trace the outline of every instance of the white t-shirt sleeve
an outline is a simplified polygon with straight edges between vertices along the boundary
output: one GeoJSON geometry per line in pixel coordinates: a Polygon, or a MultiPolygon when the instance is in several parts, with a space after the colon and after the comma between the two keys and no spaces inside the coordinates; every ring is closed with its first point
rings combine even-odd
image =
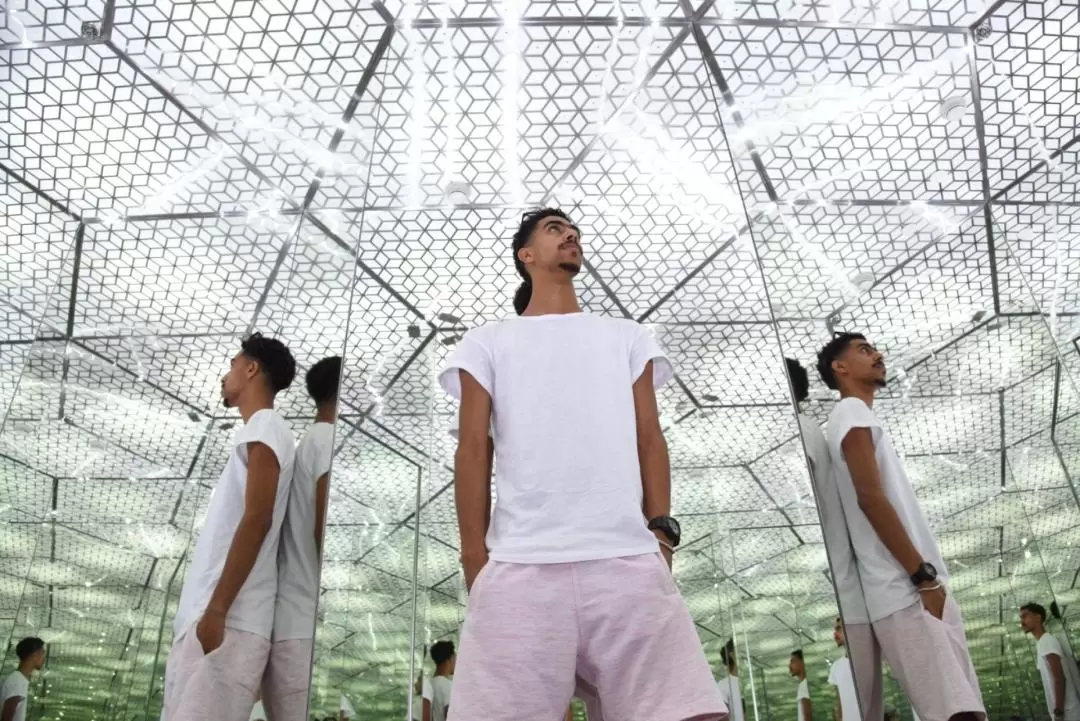
{"type": "Polygon", "coordinates": [[[483,331],[485,327],[468,331],[455,349],[438,379],[444,391],[454,398],[460,401],[461,397],[460,371],[466,371],[480,384],[489,395],[493,395],[495,377],[492,353],[487,340],[490,334],[483,331]]]}
{"type": "Polygon", "coordinates": [[[234,444],[238,446],[243,444],[256,443],[262,443],[273,451],[278,461],[279,465],[283,468],[291,462],[295,451],[295,440],[284,421],[274,411],[259,411],[251,417],[247,423],[242,426],[236,434],[234,444]]]}
{"type": "Polygon", "coordinates": [[[20,672],[15,671],[4,679],[0,693],[0,706],[9,699],[18,697],[25,699],[27,696],[29,688],[29,682],[20,672]]]}
{"type": "Polygon", "coordinates": [[[828,684],[835,686],[839,686],[838,673],[838,667],[842,660],[837,661],[832,663],[830,667],[830,671],[827,680],[828,684]]]}
{"type": "Polygon", "coordinates": [[[429,678],[425,677],[422,682],[422,699],[431,702],[433,701],[434,691],[432,684],[429,678]]]}
{"type": "Polygon", "coordinates": [[[871,430],[875,444],[882,429],[880,422],[861,398],[849,397],[841,400],[834,409],[830,416],[828,430],[830,441],[839,447],[850,431],[855,428],[867,428],[871,430]]]}
{"type": "Polygon", "coordinates": [[[808,689],[808,680],[805,679],[801,681],[798,687],[797,694],[797,701],[800,701],[804,699],[810,699],[810,695],[808,689]]]}
{"type": "Polygon", "coordinates": [[[635,323],[634,327],[635,333],[630,354],[630,364],[631,376],[634,382],[639,379],[649,361],[653,361],[653,384],[655,389],[659,389],[673,378],[674,372],[672,365],[664,352],[646,327],[635,323]]]}
{"type": "Polygon", "coordinates": [[[1056,655],[1060,658],[1064,657],[1060,643],[1057,638],[1047,633],[1041,638],[1037,644],[1037,649],[1038,655],[1042,658],[1052,655],[1056,655]]]}
{"type": "Polygon", "coordinates": [[[316,434],[312,439],[312,469],[316,481],[324,475],[328,474],[330,470],[332,462],[334,434],[333,427],[324,432],[316,434]]]}

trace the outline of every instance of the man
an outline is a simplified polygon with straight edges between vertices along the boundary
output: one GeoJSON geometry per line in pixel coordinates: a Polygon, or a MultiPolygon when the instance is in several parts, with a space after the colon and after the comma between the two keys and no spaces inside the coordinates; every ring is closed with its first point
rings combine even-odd
{"type": "Polygon", "coordinates": [[[307,391],[315,406],[315,419],[296,449],[293,475],[278,555],[278,584],[270,656],[262,681],[267,712],[271,721],[288,721],[305,718],[308,702],[317,596],[319,585],[319,564],[327,504],[328,478],[331,463],[342,358],[335,356],[322,359],[310,368],[305,377],[307,391]]]}
{"type": "Polygon", "coordinates": [[[19,661],[17,669],[5,678],[0,688],[0,721],[24,721],[29,700],[29,685],[33,672],[38,671],[44,666],[46,655],[44,640],[36,637],[25,637],[16,644],[15,652],[19,661]]]}
{"type": "Polygon", "coordinates": [[[785,358],[786,365],[796,406],[800,409],[798,419],[802,441],[805,449],[829,562],[839,607],[844,620],[840,633],[852,662],[847,663],[849,670],[854,667],[860,704],[848,707],[848,721],[878,721],[884,716],[884,683],[880,647],[874,639],[837,484],[833,475],[828,444],[817,422],[801,410],[809,395],[809,375],[797,360],[785,358]]]}
{"type": "Polygon", "coordinates": [[[729,721],[744,721],[745,715],[745,705],[741,695],[741,691],[735,645],[733,639],[729,639],[721,651],[721,658],[725,668],[723,675],[718,679],[717,684],[722,698],[729,711],[729,721]]]}
{"type": "Polygon", "coordinates": [[[797,721],[812,721],[812,708],[806,675],[804,656],[800,648],[791,653],[789,660],[789,671],[791,675],[799,680],[796,696],[797,710],[797,721]]]}
{"type": "MultiPolygon", "coordinates": [[[[853,663],[849,656],[845,654],[834,662],[831,666],[828,678],[828,683],[836,688],[837,693],[836,716],[838,721],[859,719],[861,715],[852,667],[853,663]]],[[[846,643],[844,627],[840,617],[837,617],[834,626],[834,640],[837,646],[846,651],[846,643]]]]}
{"type": "Polygon", "coordinates": [[[451,700],[452,678],[454,674],[456,659],[454,644],[449,641],[439,641],[432,645],[430,653],[436,667],[435,676],[430,679],[424,678],[422,688],[423,710],[422,721],[446,721],[447,715],[451,700]]]}
{"type": "Polygon", "coordinates": [[[1063,652],[1061,644],[1056,637],[1046,632],[1045,625],[1047,613],[1044,607],[1036,603],[1028,603],[1021,607],[1019,612],[1021,627],[1025,633],[1029,633],[1036,639],[1036,661],[1041,677],[1049,713],[1054,721],[1080,721],[1080,694],[1072,679],[1066,671],[1066,665],[1071,663],[1075,666],[1073,660],[1063,652]]]}
{"type": "Polygon", "coordinates": [[[236,431],[225,468],[211,496],[204,526],[196,542],[174,622],[174,643],[167,662],[164,707],[165,721],[248,721],[268,659],[277,591],[277,557],[280,531],[287,507],[296,444],[288,424],[273,408],[277,393],[289,387],[295,375],[295,360],[282,342],[256,333],[244,340],[220,386],[225,407],[237,407],[244,424],[236,431]]]}
{"type": "MultiPolygon", "coordinates": [[[[959,607],[947,591],[948,574],[940,552],[887,430],[872,410],[876,391],[887,384],[884,358],[862,335],[846,333],[835,336],[818,354],[818,371],[828,387],[840,391],[841,399],[831,412],[828,424],[828,440],[834,479],[837,485],[872,628],[886,661],[918,714],[925,721],[969,721],[986,717],[981,695],[966,643],[959,607]]],[[[855,658],[856,667],[865,662],[855,658]]]]}
{"type": "Polygon", "coordinates": [[[547,209],[526,214],[512,242],[515,266],[525,281],[514,299],[521,316],[474,329],[462,339],[439,381],[460,403],[460,435],[455,466],[455,491],[465,583],[471,594],[461,638],[461,664],[456,674],[451,719],[462,721],[561,718],[568,707],[578,679],[597,690],[605,715],[612,718],[719,719],[726,714],[685,605],[669,573],[670,553],[679,540],[678,524],[670,517],[670,479],[667,452],[658,418],[655,390],[672,376],[671,366],[649,334],[633,321],[582,314],[572,284],[583,263],[579,231],[561,211],[547,209]],[[488,431],[493,419],[495,454],[499,460],[498,501],[489,520],[488,431]],[[520,665],[522,657],[546,659],[539,668],[520,665]]]}
{"type": "Polygon", "coordinates": [[[267,721],[267,714],[261,696],[258,696],[249,716],[249,721],[267,721]]]}

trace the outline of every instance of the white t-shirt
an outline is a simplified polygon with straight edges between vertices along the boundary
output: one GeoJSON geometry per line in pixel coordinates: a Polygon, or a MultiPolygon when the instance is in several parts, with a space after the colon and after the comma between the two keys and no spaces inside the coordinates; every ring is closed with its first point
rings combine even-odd
{"type": "Polygon", "coordinates": [[[744,711],[743,709],[739,676],[735,676],[731,675],[725,670],[722,676],[718,679],[717,683],[720,694],[724,702],[728,709],[728,721],[744,721],[744,711]]]}
{"type": "Polygon", "coordinates": [[[848,656],[843,656],[832,664],[828,678],[828,683],[836,687],[838,692],[842,714],[845,721],[859,721],[862,715],[860,709],[854,681],[851,662],[848,656]]]}
{"type": "Polygon", "coordinates": [[[802,708],[801,700],[810,698],[807,679],[803,679],[799,684],[797,690],[796,704],[797,706],[797,721],[812,721],[804,717],[803,706],[802,708]]]}
{"type": "Polygon", "coordinates": [[[805,414],[799,414],[798,419],[805,448],[813,468],[812,480],[820,516],[821,526],[838,597],[841,614],[847,624],[870,623],[847,527],[841,500],[833,474],[828,445],[824,435],[815,421],[805,414]]]}
{"type": "Polygon", "coordinates": [[[0,690],[0,711],[9,699],[19,697],[23,699],[16,708],[13,721],[24,721],[28,704],[29,684],[29,679],[17,670],[5,677],[0,690]]]}
{"type": "Polygon", "coordinates": [[[907,531],[912,543],[926,561],[934,565],[942,582],[948,582],[948,573],[937,543],[930,529],[887,430],[869,407],[859,398],[849,397],[841,400],[831,412],[828,424],[828,442],[833,471],[849,532],[854,545],[855,558],[871,622],[876,622],[919,601],[918,593],[905,570],[884,545],[859,507],[851,476],[844,458],[841,443],[853,428],[867,428],[871,430],[877,464],[884,492],[907,531]]]}
{"type": "Polygon", "coordinates": [[[211,497],[204,526],[197,540],[174,622],[174,634],[179,637],[200,619],[220,578],[227,554],[244,511],[248,460],[248,443],[262,443],[272,450],[277,458],[280,468],[271,528],[264,539],[253,567],[232,605],[226,619],[227,627],[260,635],[269,639],[272,631],[277,590],[277,559],[280,531],[287,507],[294,463],[295,441],[287,422],[273,409],[264,409],[257,412],[235,432],[228,460],[211,497]]]}
{"type": "Polygon", "coordinates": [[[1066,664],[1073,663],[1071,656],[1064,653],[1058,639],[1049,633],[1045,633],[1036,643],[1036,661],[1042,680],[1046,700],[1049,712],[1052,718],[1055,704],[1053,676],[1046,656],[1057,655],[1062,664],[1065,687],[1064,703],[1065,721],[1080,721],[1080,695],[1067,670],[1066,664]]]}
{"type": "Polygon", "coordinates": [[[430,702],[432,708],[431,721],[446,721],[446,710],[451,704],[452,679],[444,676],[436,676],[430,678],[424,677],[422,685],[422,699],[430,702]]]}
{"type": "Polygon", "coordinates": [[[632,387],[650,361],[654,361],[653,382],[657,389],[674,375],[671,366],[648,330],[633,321],[583,313],[517,317],[473,329],[464,336],[439,379],[444,389],[455,398],[461,399],[460,370],[468,372],[492,397],[495,452],[500,468],[495,480],[498,499],[486,541],[491,560],[513,563],[563,563],[655,553],[658,545],[642,513],[643,498],[632,387]]]}
{"type": "Polygon", "coordinates": [[[278,553],[278,587],[272,640],[277,641],[313,638],[319,579],[319,561],[315,538],[316,508],[316,492],[318,479],[329,472],[333,450],[334,424],[319,422],[311,426],[296,448],[294,470],[286,515],[282,526],[280,547],[278,553]]]}
{"type": "Polygon", "coordinates": [[[355,716],[355,710],[350,702],[344,694],[341,694],[340,698],[339,711],[344,712],[347,719],[355,716]]]}
{"type": "Polygon", "coordinates": [[[249,717],[249,721],[266,721],[267,717],[262,701],[260,700],[255,702],[253,708],[249,717]]]}

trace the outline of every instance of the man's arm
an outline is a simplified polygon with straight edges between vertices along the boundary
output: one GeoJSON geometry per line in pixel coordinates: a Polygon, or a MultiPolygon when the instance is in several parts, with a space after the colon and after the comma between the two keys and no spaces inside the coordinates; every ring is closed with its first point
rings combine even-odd
{"type": "Polygon", "coordinates": [[[16,696],[12,697],[9,697],[4,703],[0,718],[3,721],[14,721],[16,712],[20,703],[24,702],[24,697],[16,696]]]}
{"type": "Polygon", "coordinates": [[[432,707],[431,700],[424,698],[423,702],[422,721],[432,721],[432,707]]]}
{"type": "Polygon", "coordinates": [[[843,712],[841,700],[839,694],[839,689],[837,689],[835,701],[835,713],[837,721],[843,721],[843,712]]]}
{"type": "Polygon", "coordinates": [[[328,474],[323,474],[318,479],[316,483],[316,513],[314,534],[317,552],[321,559],[328,500],[328,474]]]}
{"type": "Polygon", "coordinates": [[[485,538],[490,508],[490,474],[489,433],[491,413],[491,397],[475,378],[464,370],[460,370],[461,398],[459,422],[459,439],[455,459],[454,481],[456,510],[458,519],[462,558],[466,586],[469,591],[477,575],[488,561],[485,538]]]}
{"type": "Polygon", "coordinates": [[[1061,657],[1056,654],[1049,654],[1045,656],[1053,681],[1054,710],[1064,709],[1065,699],[1065,680],[1061,657]]]}
{"type": "MultiPolygon", "coordinates": [[[[637,445],[643,490],[643,509],[646,519],[670,515],[671,501],[671,486],[668,448],[660,424],[653,380],[653,362],[649,361],[641,375],[633,385],[633,394],[635,409],[637,445]]],[[[666,547],[661,547],[670,566],[672,554],[666,547]]]]}
{"type": "Polygon", "coordinates": [[[261,443],[248,443],[248,468],[243,513],[228,551],[220,578],[209,601],[207,611],[226,615],[253,567],[264,539],[271,529],[280,469],[277,457],[268,445],[261,443]]]}
{"type": "Polygon", "coordinates": [[[811,700],[808,698],[804,698],[799,701],[803,716],[804,721],[812,721],[812,709],[811,700]]]}

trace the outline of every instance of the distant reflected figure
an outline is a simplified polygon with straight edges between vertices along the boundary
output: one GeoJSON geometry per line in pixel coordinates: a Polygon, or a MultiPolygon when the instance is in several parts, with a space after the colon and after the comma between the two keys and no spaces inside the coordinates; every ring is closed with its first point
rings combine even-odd
{"type": "Polygon", "coordinates": [[[452,678],[454,674],[456,661],[456,654],[454,644],[449,641],[439,641],[432,645],[430,653],[432,658],[436,665],[435,675],[431,678],[424,678],[422,686],[423,710],[422,721],[446,721],[448,710],[451,704],[452,678]]]}
{"type": "Polygon", "coordinates": [[[834,623],[834,640],[838,647],[845,650],[845,655],[839,658],[831,665],[827,683],[837,688],[837,721],[851,720],[860,718],[859,704],[852,667],[854,662],[846,653],[844,626],[839,616],[834,623]]]}
{"type": "Polygon", "coordinates": [[[734,639],[729,639],[721,651],[721,659],[725,668],[717,683],[720,692],[729,711],[729,721],[744,721],[745,715],[745,704],[742,697],[734,639]]]}
{"type": "Polygon", "coordinates": [[[1048,709],[1051,718],[1055,721],[1080,721],[1080,692],[1073,677],[1076,673],[1076,664],[1071,655],[1065,653],[1059,640],[1044,629],[1047,613],[1044,607],[1036,603],[1028,603],[1021,607],[1019,612],[1021,627],[1026,633],[1030,633],[1036,640],[1036,663],[1041,677],[1048,709]],[[1070,665],[1073,673],[1068,673],[1070,665]]]}
{"type": "Polygon", "coordinates": [[[277,558],[281,526],[285,515],[293,473],[295,441],[287,421],[273,409],[276,394],[291,385],[295,374],[295,360],[281,341],[255,334],[244,340],[221,383],[225,407],[238,407],[243,423],[233,436],[226,465],[211,496],[205,523],[196,542],[174,622],[174,642],[166,664],[164,715],[165,721],[248,721],[269,655],[277,589],[277,558]]]}
{"type": "Polygon", "coordinates": [[[797,721],[812,721],[812,705],[805,668],[805,662],[802,650],[792,651],[789,661],[789,671],[793,677],[797,678],[799,682],[796,693],[797,713],[797,721]]]}
{"type": "Polygon", "coordinates": [[[32,674],[43,667],[46,659],[45,643],[42,639],[35,637],[25,637],[16,644],[15,651],[18,661],[18,668],[7,676],[0,687],[0,720],[5,721],[24,721],[29,700],[29,685],[32,674]]]}
{"type": "Polygon", "coordinates": [[[315,420],[297,446],[294,473],[278,556],[278,582],[271,652],[262,681],[262,687],[269,721],[300,721],[306,717],[310,683],[313,640],[319,583],[319,566],[327,506],[328,487],[342,363],[341,358],[336,356],[321,359],[309,369],[305,377],[306,389],[315,406],[315,420]]]}
{"type": "Polygon", "coordinates": [[[261,697],[259,697],[256,701],[249,717],[249,721],[267,721],[267,715],[261,697]]]}
{"type": "MultiPolygon", "coordinates": [[[[967,646],[959,606],[947,591],[948,574],[942,556],[889,434],[872,409],[876,391],[887,383],[883,356],[860,334],[839,334],[823,347],[818,356],[818,370],[827,387],[839,390],[842,398],[831,411],[828,423],[828,442],[833,471],[849,534],[853,540],[856,563],[874,634],[892,671],[920,717],[926,721],[985,718],[985,710],[967,646]]],[[[863,662],[853,655],[856,665],[863,662]]]]}

